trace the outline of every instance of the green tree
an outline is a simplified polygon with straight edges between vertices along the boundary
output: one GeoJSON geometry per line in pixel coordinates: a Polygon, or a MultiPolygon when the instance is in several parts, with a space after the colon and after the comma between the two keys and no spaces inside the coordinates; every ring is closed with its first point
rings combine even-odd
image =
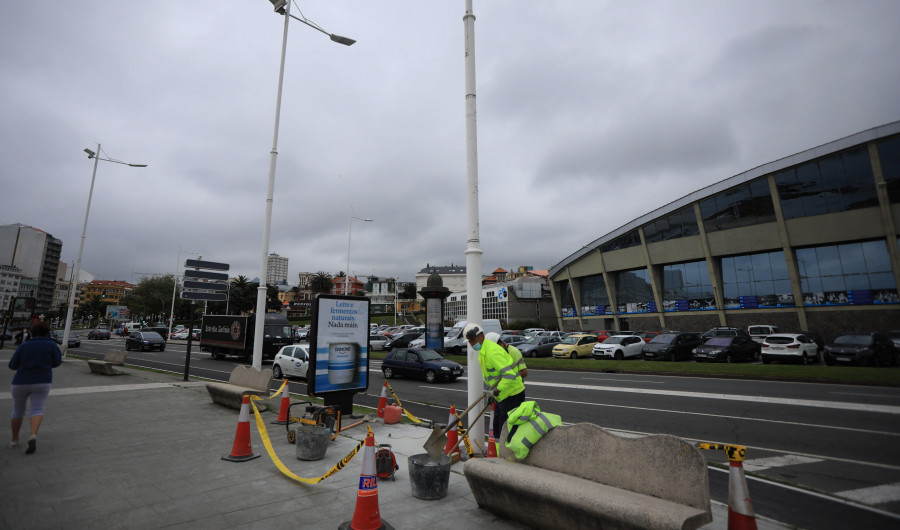
{"type": "Polygon", "coordinates": [[[128,306],[132,316],[139,315],[157,321],[164,320],[168,315],[171,307],[173,288],[177,289],[175,285],[175,277],[171,273],[167,275],[143,279],[122,301],[121,305],[128,306]]]}
{"type": "Polygon", "coordinates": [[[417,294],[416,284],[412,282],[409,282],[401,284],[400,296],[401,299],[406,299],[408,300],[416,298],[417,294]]]}
{"type": "Polygon", "coordinates": [[[315,294],[329,294],[332,290],[333,284],[333,280],[331,275],[323,271],[318,271],[312,278],[310,282],[310,287],[314,295],[315,294]]]}
{"type": "Polygon", "coordinates": [[[278,295],[279,291],[277,286],[270,284],[266,284],[267,290],[267,294],[266,311],[272,311],[281,312],[283,308],[282,302],[279,300],[278,295]]]}
{"type": "Polygon", "coordinates": [[[229,292],[229,313],[236,314],[246,313],[255,308],[257,288],[259,284],[250,282],[246,276],[240,275],[232,283],[229,292]]]}

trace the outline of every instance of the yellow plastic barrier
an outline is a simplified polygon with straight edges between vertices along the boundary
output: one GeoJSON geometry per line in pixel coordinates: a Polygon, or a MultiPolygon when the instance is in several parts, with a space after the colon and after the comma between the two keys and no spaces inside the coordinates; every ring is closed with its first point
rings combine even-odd
{"type": "Polygon", "coordinates": [[[702,443],[698,443],[697,446],[699,449],[710,450],[724,450],[729,461],[740,462],[744,461],[746,454],[746,446],[730,444],[702,443]]]}

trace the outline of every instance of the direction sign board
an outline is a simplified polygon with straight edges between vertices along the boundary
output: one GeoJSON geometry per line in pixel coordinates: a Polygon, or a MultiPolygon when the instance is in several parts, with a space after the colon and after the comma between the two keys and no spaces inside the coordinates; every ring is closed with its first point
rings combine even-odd
{"type": "Polygon", "coordinates": [[[221,301],[223,302],[227,300],[227,294],[225,293],[204,292],[190,291],[183,291],[181,294],[181,298],[187,300],[221,301]]]}
{"type": "Polygon", "coordinates": [[[228,280],[228,274],[223,273],[211,272],[196,270],[186,270],[184,274],[185,279],[191,278],[194,279],[203,279],[208,280],[223,281],[223,282],[228,280]]]}
{"type": "Polygon", "coordinates": [[[191,268],[213,270],[219,270],[226,271],[230,269],[230,265],[226,263],[222,263],[190,259],[187,259],[185,263],[185,268],[191,268]]]}
{"type": "Polygon", "coordinates": [[[223,283],[209,282],[202,282],[185,280],[183,283],[183,288],[190,290],[224,291],[228,291],[228,285],[223,283]]]}

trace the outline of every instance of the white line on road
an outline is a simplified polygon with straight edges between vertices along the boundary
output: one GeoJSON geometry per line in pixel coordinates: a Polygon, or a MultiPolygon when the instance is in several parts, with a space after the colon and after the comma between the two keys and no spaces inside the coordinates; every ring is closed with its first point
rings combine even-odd
{"type": "Polygon", "coordinates": [[[822,459],[808,457],[790,454],[785,455],[763,458],[744,460],[743,465],[744,469],[748,471],[756,472],[772,468],[793,465],[822,462],[822,459]]]}
{"type": "Polygon", "coordinates": [[[615,378],[617,379],[601,378],[581,378],[587,380],[594,380],[610,382],[635,382],[649,384],[667,384],[667,382],[663,381],[634,380],[628,379],[621,379],[615,378]]]}
{"type": "Polygon", "coordinates": [[[883,504],[900,500],[900,483],[895,483],[891,484],[886,484],[870,487],[844,491],[835,493],[835,495],[867,504],[883,504]]]}
{"type": "MultiPolygon", "coordinates": [[[[80,387],[58,388],[51,388],[50,396],[71,395],[106,392],[126,391],[148,389],[164,388],[173,386],[172,384],[166,383],[144,383],[142,384],[116,385],[106,386],[92,386],[80,387]]],[[[11,392],[2,392],[0,395],[0,400],[11,399],[11,392]]]]}

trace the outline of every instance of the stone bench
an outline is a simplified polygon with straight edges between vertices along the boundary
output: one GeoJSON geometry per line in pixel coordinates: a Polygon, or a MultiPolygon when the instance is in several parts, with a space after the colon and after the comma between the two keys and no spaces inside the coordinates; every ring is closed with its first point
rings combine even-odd
{"type": "Polygon", "coordinates": [[[115,366],[124,366],[124,362],[127,355],[127,352],[119,350],[109,350],[102,360],[88,359],[86,361],[92,373],[96,373],[106,375],[118,375],[123,373],[113,368],[115,366]]]}
{"type": "Polygon", "coordinates": [[[568,528],[695,529],[712,521],[709,492],[707,464],[699,450],[682,439],[669,435],[653,435],[630,438],[611,433],[594,424],[582,423],[553,428],[532,449],[524,462],[514,461],[512,454],[499,440],[500,458],[470,459],[464,466],[464,474],[479,506],[502,517],[520,522],[532,528],[568,528]]]}
{"type": "Polygon", "coordinates": [[[227,383],[211,382],[206,385],[209,394],[213,402],[238,410],[241,408],[243,394],[250,393],[267,397],[273,380],[272,370],[260,370],[244,365],[237,365],[232,372],[227,383]]]}

